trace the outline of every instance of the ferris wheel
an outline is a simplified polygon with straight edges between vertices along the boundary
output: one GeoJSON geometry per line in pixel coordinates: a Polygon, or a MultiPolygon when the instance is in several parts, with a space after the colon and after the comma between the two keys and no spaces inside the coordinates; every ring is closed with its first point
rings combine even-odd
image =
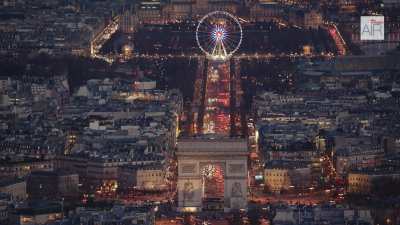
{"type": "Polygon", "coordinates": [[[208,58],[212,60],[219,60],[223,61],[229,59],[239,48],[241,44],[242,40],[242,28],[237,18],[231,14],[227,12],[221,11],[214,11],[206,15],[200,20],[196,30],[196,41],[201,51],[205,53],[208,58]]]}

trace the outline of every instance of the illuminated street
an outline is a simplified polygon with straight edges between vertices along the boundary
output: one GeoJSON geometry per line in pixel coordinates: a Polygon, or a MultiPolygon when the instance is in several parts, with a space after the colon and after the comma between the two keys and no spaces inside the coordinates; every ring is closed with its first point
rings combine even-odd
{"type": "Polygon", "coordinates": [[[90,53],[92,58],[98,58],[104,60],[109,63],[112,63],[114,60],[112,56],[109,56],[100,54],[100,51],[103,46],[119,28],[120,20],[120,16],[116,16],[116,17],[112,19],[108,25],[104,27],[104,29],[94,37],[90,44],[91,46],[91,51],[90,53]]]}
{"type": "Polygon", "coordinates": [[[229,135],[230,131],[230,73],[229,62],[222,63],[218,62],[209,62],[207,72],[206,89],[204,107],[203,130],[203,134],[212,134],[229,135]]]}

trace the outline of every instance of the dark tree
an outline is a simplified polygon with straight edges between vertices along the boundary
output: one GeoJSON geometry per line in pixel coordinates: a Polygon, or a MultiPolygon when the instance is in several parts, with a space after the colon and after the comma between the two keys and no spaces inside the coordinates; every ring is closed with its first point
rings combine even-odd
{"type": "Polygon", "coordinates": [[[192,219],[193,219],[191,214],[185,214],[184,219],[184,225],[192,225],[193,223],[192,224],[192,219]]]}
{"type": "Polygon", "coordinates": [[[399,190],[400,184],[400,179],[398,179],[390,177],[380,177],[382,178],[377,178],[373,180],[372,184],[372,188],[371,193],[379,197],[387,197],[400,196],[400,188],[399,190]]]}
{"type": "Polygon", "coordinates": [[[250,225],[260,225],[260,222],[261,214],[260,210],[255,208],[256,209],[253,209],[249,210],[248,215],[250,225]]]}
{"type": "Polygon", "coordinates": [[[230,224],[233,225],[243,225],[243,220],[242,222],[241,214],[239,210],[236,210],[232,212],[233,216],[231,219],[230,224]]]}

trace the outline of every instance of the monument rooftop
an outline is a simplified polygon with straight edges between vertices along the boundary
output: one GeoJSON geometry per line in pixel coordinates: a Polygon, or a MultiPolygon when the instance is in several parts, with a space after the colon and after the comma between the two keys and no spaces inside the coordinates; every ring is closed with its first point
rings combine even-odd
{"type": "Polygon", "coordinates": [[[247,143],[246,139],[240,138],[228,138],[230,137],[216,139],[211,137],[195,137],[193,138],[183,138],[178,140],[178,152],[177,150],[178,155],[181,153],[185,153],[192,152],[197,154],[205,152],[210,153],[240,152],[247,154],[247,143]]]}

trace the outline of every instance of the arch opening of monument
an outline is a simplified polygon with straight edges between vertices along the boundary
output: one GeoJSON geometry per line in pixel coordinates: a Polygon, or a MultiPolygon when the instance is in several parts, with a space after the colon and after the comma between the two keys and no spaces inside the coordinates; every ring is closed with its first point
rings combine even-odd
{"type": "Polygon", "coordinates": [[[224,188],[225,190],[224,181],[224,174],[223,167],[218,164],[208,164],[203,167],[202,172],[202,197],[203,195],[202,201],[203,209],[204,211],[213,210],[224,210],[224,188]]]}

